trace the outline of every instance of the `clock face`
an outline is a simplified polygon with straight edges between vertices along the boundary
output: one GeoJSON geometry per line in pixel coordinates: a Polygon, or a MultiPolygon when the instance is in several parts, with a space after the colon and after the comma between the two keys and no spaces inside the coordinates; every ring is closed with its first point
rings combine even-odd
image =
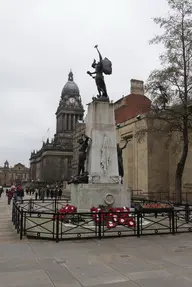
{"type": "Polygon", "coordinates": [[[69,97],[69,101],[72,105],[73,104],[77,101],[72,97],[70,99],[69,97]]]}

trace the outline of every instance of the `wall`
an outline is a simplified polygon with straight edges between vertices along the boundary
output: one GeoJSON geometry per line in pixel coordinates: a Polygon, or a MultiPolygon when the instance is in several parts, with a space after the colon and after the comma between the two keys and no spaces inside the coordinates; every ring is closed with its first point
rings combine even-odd
{"type": "MultiPolygon", "coordinates": [[[[169,179],[170,190],[170,194],[174,193],[175,191],[175,180],[176,168],[181,156],[183,143],[181,140],[181,134],[174,133],[172,136],[171,141],[169,147],[169,174],[170,180],[169,179]]],[[[183,175],[183,193],[189,192],[192,193],[192,143],[191,134],[190,137],[188,153],[188,154],[187,158],[183,175]]],[[[191,195],[191,199],[192,201],[192,197],[191,195]]]]}
{"type": "Polygon", "coordinates": [[[147,133],[148,139],[148,192],[151,193],[157,193],[161,192],[166,195],[167,194],[168,196],[169,190],[169,151],[166,147],[167,138],[165,133],[163,132],[149,132],[147,133]]]}
{"type": "Polygon", "coordinates": [[[149,111],[151,106],[151,101],[146,97],[142,95],[131,94],[121,99],[121,105],[119,100],[116,104],[115,102],[115,115],[116,123],[122,123],[128,120],[136,117],[137,115],[142,114],[143,114],[149,111]]]}

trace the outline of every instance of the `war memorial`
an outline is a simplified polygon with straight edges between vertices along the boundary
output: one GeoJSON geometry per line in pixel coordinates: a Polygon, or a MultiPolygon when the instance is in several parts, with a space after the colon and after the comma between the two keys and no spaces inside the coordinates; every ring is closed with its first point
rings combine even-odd
{"type": "Polygon", "coordinates": [[[123,168],[122,155],[118,155],[117,151],[116,130],[114,111],[114,107],[109,98],[104,80],[103,73],[110,75],[112,72],[112,64],[107,58],[103,59],[99,51],[97,46],[95,46],[99,54],[99,59],[98,63],[94,60],[92,67],[96,70],[93,72],[86,72],[91,76],[95,75],[94,77],[98,91],[98,96],[92,99],[92,103],[88,103],[88,110],[86,118],[86,134],[82,136],[82,140],[80,141],[79,156],[79,162],[78,175],[71,180],[71,198],[72,204],[76,206],[80,210],[89,210],[93,206],[97,207],[103,205],[117,207],[121,207],[123,206],[130,207],[130,191],[122,183],[122,172],[123,168]]]}

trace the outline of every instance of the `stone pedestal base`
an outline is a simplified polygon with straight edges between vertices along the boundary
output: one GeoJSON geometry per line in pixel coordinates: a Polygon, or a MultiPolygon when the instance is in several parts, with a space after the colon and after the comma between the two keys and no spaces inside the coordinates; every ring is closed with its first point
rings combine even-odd
{"type": "Polygon", "coordinates": [[[115,207],[124,207],[122,206],[130,207],[131,205],[131,194],[130,190],[125,187],[124,185],[116,184],[109,184],[96,183],[94,184],[82,184],[74,185],[76,184],[71,184],[71,201],[72,205],[76,206],[79,212],[80,211],[87,211],[89,212],[91,207],[97,207],[100,205],[115,207]]]}

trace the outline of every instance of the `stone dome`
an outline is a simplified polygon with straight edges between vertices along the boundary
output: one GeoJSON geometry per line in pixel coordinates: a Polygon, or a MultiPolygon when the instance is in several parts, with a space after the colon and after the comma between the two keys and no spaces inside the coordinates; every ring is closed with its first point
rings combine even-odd
{"type": "Polygon", "coordinates": [[[68,80],[66,84],[64,85],[61,95],[62,98],[64,98],[64,96],[79,96],[79,89],[77,85],[73,80],[73,74],[71,70],[68,76],[68,80]]]}

